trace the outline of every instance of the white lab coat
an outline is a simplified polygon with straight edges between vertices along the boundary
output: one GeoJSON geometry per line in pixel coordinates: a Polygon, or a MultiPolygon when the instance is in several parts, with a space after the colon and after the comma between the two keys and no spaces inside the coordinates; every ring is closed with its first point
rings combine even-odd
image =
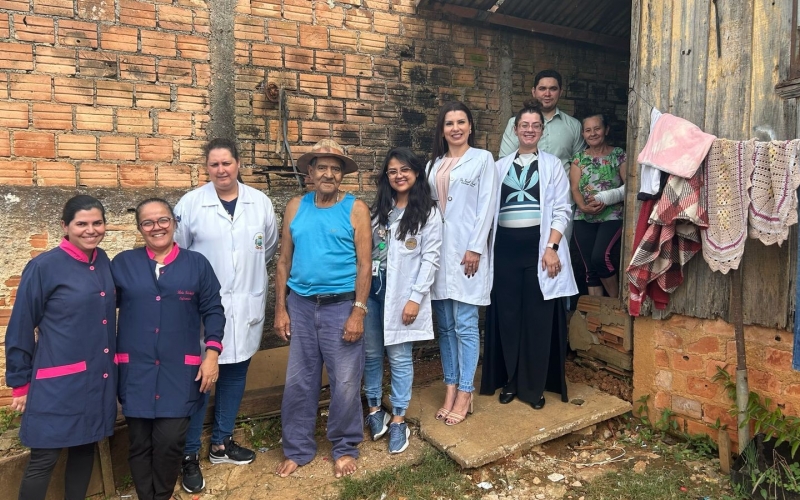
{"type": "MultiPolygon", "coordinates": [[[[541,290],[545,300],[574,295],[578,293],[571,265],[568,240],[562,236],[557,253],[561,263],[561,270],[555,278],[548,277],[546,269],[542,270],[541,261],[549,239],[551,229],[557,229],[563,236],[571,222],[572,209],[569,197],[570,185],[560,160],[555,156],[539,149],[538,154],[541,217],[537,272],[541,290]]],[[[500,193],[503,181],[512,165],[518,150],[497,161],[498,182],[495,214],[499,214],[501,200],[500,193]]],[[[493,235],[496,234],[497,216],[495,218],[493,235]]],[[[529,249],[519,249],[524,251],[529,249]]]]}
{"type": "Polygon", "coordinates": [[[434,338],[433,331],[431,297],[430,291],[439,262],[442,239],[442,219],[438,209],[433,209],[425,226],[416,235],[406,234],[405,240],[398,240],[396,236],[402,215],[390,227],[388,245],[385,301],[384,306],[384,345],[393,345],[412,341],[429,340],[434,338]],[[419,310],[416,320],[407,326],[402,323],[402,311],[409,300],[419,303],[419,310]]]}
{"type": "MultiPolygon", "coordinates": [[[[482,149],[470,148],[451,171],[447,203],[445,208],[440,266],[436,274],[431,294],[433,300],[450,299],[474,305],[489,305],[493,277],[491,247],[489,238],[496,212],[496,201],[498,185],[494,159],[491,153],[482,149]],[[461,263],[467,250],[481,254],[477,273],[471,279],[464,274],[464,267],[461,263]]],[[[436,175],[444,158],[438,158],[432,166],[428,164],[428,179],[434,199],[438,201],[436,186],[436,175]]]]}
{"type": "Polygon", "coordinates": [[[211,182],[184,195],[175,207],[175,213],[178,223],[175,235],[176,242],[182,247],[199,252],[209,260],[221,285],[221,296],[226,318],[225,333],[219,363],[230,364],[245,361],[253,356],[259,348],[263,332],[268,285],[267,263],[276,252],[278,236],[275,214],[271,200],[261,192],[239,182],[239,194],[232,221],[222,204],[211,182]]]}

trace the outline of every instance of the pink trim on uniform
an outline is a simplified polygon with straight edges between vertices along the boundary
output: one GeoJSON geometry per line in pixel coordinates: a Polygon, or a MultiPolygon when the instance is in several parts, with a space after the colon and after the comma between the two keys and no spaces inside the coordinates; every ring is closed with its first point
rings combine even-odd
{"type": "Polygon", "coordinates": [[[116,353],[115,356],[114,360],[116,364],[123,363],[129,363],[129,354],[127,353],[116,353]]]}
{"type": "MultiPolygon", "coordinates": [[[[59,248],[60,248],[73,258],[81,262],[89,263],[89,259],[84,252],[68,240],[66,236],[60,241],[59,248]]],[[[94,262],[97,256],[97,249],[94,249],[92,255],[91,261],[94,262]]]]}
{"type": "Polygon", "coordinates": [[[30,385],[30,383],[28,383],[20,387],[14,388],[12,388],[12,397],[14,398],[26,396],[28,393],[30,385]]]}
{"type": "Polygon", "coordinates": [[[80,362],[68,365],[64,365],[47,368],[41,368],[37,370],[35,379],[41,379],[54,378],[79,373],[87,370],[86,361],[82,361],[80,362]]]}
{"type": "MultiPolygon", "coordinates": [[[[168,265],[176,259],[179,253],[179,247],[177,243],[173,241],[173,248],[169,253],[164,259],[164,265],[168,265]]],[[[150,259],[153,260],[156,254],[148,247],[146,247],[147,254],[150,259]]]]}
{"type": "Polygon", "coordinates": [[[206,342],[206,348],[210,347],[217,348],[221,354],[223,349],[222,344],[218,342],[214,341],[208,341],[210,342],[206,342]]]}
{"type": "Polygon", "coordinates": [[[201,356],[189,355],[185,355],[185,364],[188,365],[201,365],[202,361],[202,360],[201,356]]]}

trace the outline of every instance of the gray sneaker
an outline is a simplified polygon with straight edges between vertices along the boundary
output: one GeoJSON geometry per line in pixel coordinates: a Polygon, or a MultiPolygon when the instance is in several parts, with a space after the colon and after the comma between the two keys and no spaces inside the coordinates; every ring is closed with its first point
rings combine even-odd
{"type": "Polygon", "coordinates": [[[368,415],[365,420],[366,425],[369,427],[373,441],[380,439],[387,431],[388,429],[387,425],[391,418],[389,414],[382,409],[380,409],[374,413],[368,415]]]}
{"type": "Polygon", "coordinates": [[[399,423],[394,422],[389,425],[389,452],[392,454],[396,454],[405,451],[409,444],[410,428],[409,430],[405,422],[399,423]]]}

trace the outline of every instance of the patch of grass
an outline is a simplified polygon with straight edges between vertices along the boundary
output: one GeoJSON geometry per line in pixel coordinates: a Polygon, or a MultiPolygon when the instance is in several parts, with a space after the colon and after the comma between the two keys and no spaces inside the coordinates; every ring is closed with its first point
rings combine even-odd
{"type": "Polygon", "coordinates": [[[429,450],[423,456],[419,465],[407,464],[402,466],[373,473],[362,479],[344,478],[341,482],[340,500],[378,500],[384,498],[388,500],[402,498],[408,500],[425,500],[467,498],[477,498],[471,490],[471,484],[463,477],[458,466],[439,451],[429,450]]]}
{"type": "Polygon", "coordinates": [[[0,434],[2,434],[13,427],[18,427],[14,423],[14,421],[19,414],[19,413],[12,410],[8,407],[0,408],[0,434]]]}
{"type": "Polygon", "coordinates": [[[623,470],[607,473],[592,480],[587,486],[585,500],[693,500],[705,498],[719,498],[720,493],[718,487],[707,484],[698,484],[690,477],[691,473],[685,469],[664,467],[659,469],[648,469],[644,474],[638,474],[630,470],[623,470]]]}
{"type": "Polygon", "coordinates": [[[272,449],[278,446],[281,438],[282,427],[280,418],[271,418],[262,420],[252,421],[247,419],[238,423],[244,430],[247,441],[255,448],[265,448],[272,449]]]}

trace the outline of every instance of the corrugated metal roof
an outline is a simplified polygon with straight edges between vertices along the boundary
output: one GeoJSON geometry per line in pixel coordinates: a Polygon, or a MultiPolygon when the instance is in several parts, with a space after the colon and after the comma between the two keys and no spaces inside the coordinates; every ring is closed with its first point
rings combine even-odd
{"type": "Polygon", "coordinates": [[[462,17],[573,40],[624,49],[628,47],[630,36],[632,0],[419,0],[418,5],[439,10],[462,17]]]}

